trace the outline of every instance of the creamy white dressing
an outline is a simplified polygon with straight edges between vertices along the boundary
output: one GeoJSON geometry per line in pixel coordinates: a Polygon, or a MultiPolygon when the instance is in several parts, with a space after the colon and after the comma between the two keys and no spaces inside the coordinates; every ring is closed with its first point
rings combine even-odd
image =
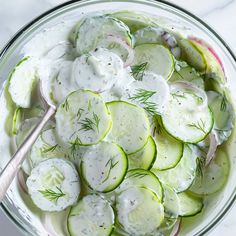
{"type": "MultiPolygon", "coordinates": [[[[165,82],[158,84],[154,82],[156,78],[159,82],[163,79],[154,74],[146,73],[147,82],[143,83],[139,81],[135,81],[131,74],[131,67],[125,67],[121,57],[116,54],[116,49],[110,51],[101,47],[84,55],[79,55],[75,52],[71,52],[73,48],[72,44],[68,41],[68,36],[76,21],[66,21],[51,27],[40,32],[25,45],[22,50],[22,54],[31,56],[32,58],[36,59],[33,67],[37,69],[30,74],[36,75],[43,81],[43,91],[49,101],[58,104],[62,103],[68,94],[80,88],[93,90],[100,93],[105,101],[117,100],[129,97],[134,89],[152,89],[161,90],[160,94],[156,94],[152,101],[158,101],[158,109],[157,111],[161,113],[165,111],[165,103],[169,97],[169,92],[168,87],[165,82]]],[[[153,200],[153,196],[149,195],[150,198],[149,205],[145,205],[147,200],[146,193],[142,193],[137,189],[130,190],[134,192],[125,197],[125,202],[121,202],[121,220],[128,228],[132,232],[133,228],[129,226],[129,221],[136,221],[135,214],[131,213],[136,210],[142,213],[151,213],[142,218],[143,222],[136,222],[134,226],[139,229],[142,236],[142,230],[151,231],[158,226],[157,222],[161,220],[163,209],[153,200]],[[134,200],[134,204],[130,204],[129,200],[134,200]],[[144,220],[147,228],[143,229],[144,220]],[[159,215],[153,212],[160,211],[159,215]],[[143,197],[145,194],[145,202],[143,197]]],[[[30,197],[20,190],[20,194],[14,196],[17,202],[28,214],[32,216],[32,221],[38,224],[42,223],[50,235],[68,236],[66,221],[67,223],[68,210],[57,213],[43,213],[33,205],[30,197]]],[[[0,131],[1,135],[0,152],[2,153],[1,160],[1,166],[5,165],[12,154],[10,151],[11,141],[6,125],[12,117],[14,108],[5,92],[3,92],[0,99],[1,114],[0,121],[0,131]]],[[[71,185],[64,183],[63,187],[75,195],[79,191],[78,180],[72,176],[69,180],[75,189],[71,190],[71,185]]],[[[75,158],[74,162],[78,167],[82,157],[87,149],[82,147],[77,154],[80,158],[75,158]]],[[[97,212],[89,217],[97,223],[104,223],[100,221],[101,216],[97,213],[102,210],[100,208],[97,212]]],[[[23,168],[28,175],[31,170],[31,165],[26,161],[23,168]]],[[[91,35],[89,31],[84,42],[86,47],[91,43],[89,40],[91,35]]],[[[35,181],[31,186],[37,190],[37,187],[42,185],[45,181],[35,184],[35,181]]],[[[45,207],[45,203],[36,195],[38,203],[45,207]]],[[[54,170],[55,177],[60,179],[61,174],[54,170]]],[[[68,201],[75,202],[75,199],[68,198],[63,204],[68,204],[68,201]]],[[[113,195],[106,194],[107,200],[114,199],[113,195]]],[[[66,167],[64,167],[62,175],[67,173],[66,167]]],[[[53,138],[50,137],[52,144],[54,144],[53,138]]],[[[55,183],[48,181],[50,186],[55,183]]],[[[29,97],[26,101],[29,107],[29,97]]],[[[82,52],[78,49],[80,45],[77,45],[77,51],[82,52]]],[[[19,143],[25,138],[21,137],[19,143]]],[[[118,23],[118,29],[122,29],[118,23]]],[[[87,193],[92,192],[89,188],[87,193]]],[[[62,183],[65,180],[61,177],[62,183]]],[[[47,201],[46,205],[51,203],[47,201]]],[[[105,45],[104,42],[100,47],[105,45]]],[[[116,30],[113,32],[115,36],[116,30]]],[[[140,105],[134,101],[133,103],[140,105]]],[[[177,180],[181,182],[181,178],[177,180]]],[[[106,214],[111,214],[111,211],[106,214]]]]}

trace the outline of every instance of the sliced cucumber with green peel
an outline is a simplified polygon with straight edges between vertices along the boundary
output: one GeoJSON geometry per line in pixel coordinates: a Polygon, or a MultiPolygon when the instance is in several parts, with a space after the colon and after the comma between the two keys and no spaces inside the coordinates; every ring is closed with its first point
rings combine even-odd
{"type": "Polygon", "coordinates": [[[42,132],[32,147],[30,153],[30,159],[33,167],[37,166],[39,163],[47,159],[60,157],[62,158],[69,159],[68,151],[58,144],[56,137],[55,128],[49,128],[42,132]]]}
{"type": "MultiPolygon", "coordinates": [[[[16,136],[15,137],[16,146],[19,148],[20,146],[33,129],[38,123],[40,121],[38,117],[34,117],[34,118],[27,119],[22,123],[18,132],[16,136]]],[[[26,155],[26,156],[25,160],[21,166],[21,167],[26,174],[29,175],[30,175],[31,171],[33,167],[32,162],[30,158],[30,154],[29,151],[26,155]]]]}
{"type": "Polygon", "coordinates": [[[161,45],[155,44],[144,44],[136,47],[135,48],[135,58],[133,64],[134,65],[140,65],[144,63],[147,63],[146,68],[147,71],[150,71],[155,73],[155,74],[163,76],[164,78],[168,80],[171,76],[174,70],[174,58],[169,50],[165,47],[161,45]]]}
{"type": "Polygon", "coordinates": [[[156,146],[155,142],[151,136],[148,139],[147,144],[139,151],[133,154],[128,155],[129,167],[129,169],[135,169],[139,168],[148,170],[149,169],[150,169],[155,161],[156,157],[156,146]]]}
{"type": "Polygon", "coordinates": [[[78,203],[78,204],[72,207],[68,217],[68,229],[71,236],[86,236],[90,235],[97,236],[108,236],[112,233],[114,226],[114,220],[115,216],[112,208],[108,202],[98,195],[88,195],[82,198],[78,203]]]}
{"type": "Polygon", "coordinates": [[[125,10],[127,11],[120,11],[112,13],[111,16],[118,19],[126,24],[129,28],[132,34],[138,30],[148,26],[157,26],[156,22],[149,16],[142,12],[137,12],[131,11],[125,10]]]}
{"type": "Polygon", "coordinates": [[[201,72],[205,72],[206,68],[206,61],[204,55],[190,40],[181,38],[183,39],[178,40],[178,44],[181,50],[181,59],[187,62],[190,66],[194,67],[197,71],[201,72]]]}
{"type": "Polygon", "coordinates": [[[84,155],[81,164],[81,172],[83,177],[88,185],[94,190],[101,192],[109,192],[113,190],[121,183],[125,176],[128,168],[128,162],[127,157],[123,150],[117,145],[113,143],[103,142],[91,149],[89,149],[84,155]]]}
{"type": "Polygon", "coordinates": [[[201,52],[204,57],[206,62],[205,75],[205,79],[208,80],[213,80],[217,81],[221,84],[225,84],[226,83],[226,79],[222,62],[221,61],[216,52],[208,45],[204,42],[200,40],[196,39],[190,39],[192,45],[193,45],[197,48],[199,52],[201,52]]]}
{"type": "Polygon", "coordinates": [[[183,148],[184,146],[182,142],[176,139],[170,135],[165,131],[163,127],[159,126],[155,129],[157,129],[155,133],[154,139],[156,143],[157,151],[157,156],[155,161],[153,165],[153,168],[160,170],[164,170],[172,168],[176,166],[180,160],[183,154],[183,148]]]}
{"type": "Polygon", "coordinates": [[[214,193],[222,189],[227,181],[230,169],[230,164],[229,159],[226,153],[220,149],[218,149],[215,155],[216,155],[211,161],[209,165],[205,167],[202,171],[203,176],[199,175],[197,176],[193,184],[190,189],[191,192],[201,195],[209,195],[214,193]]]}
{"type": "Polygon", "coordinates": [[[145,71],[142,73],[134,74],[135,70],[134,67],[131,67],[133,72],[132,72],[136,77],[136,81],[132,82],[126,91],[125,95],[126,95],[128,101],[142,107],[148,114],[152,116],[156,114],[160,114],[164,113],[170,96],[170,92],[169,87],[166,80],[161,76],[159,76],[151,72],[145,72],[145,71]]]}
{"type": "Polygon", "coordinates": [[[165,217],[167,218],[171,218],[175,219],[178,218],[180,210],[179,201],[177,193],[175,192],[173,188],[172,188],[167,185],[163,184],[162,187],[163,185],[164,194],[164,198],[163,203],[165,211],[165,217]]]}
{"type": "Polygon", "coordinates": [[[171,93],[172,97],[170,100],[166,113],[162,115],[162,122],[166,131],[176,138],[184,142],[191,143],[196,143],[206,138],[205,137],[209,134],[212,129],[214,122],[213,116],[211,111],[206,104],[204,106],[204,101],[202,97],[189,89],[183,89],[175,88],[171,93]]]}
{"type": "Polygon", "coordinates": [[[197,161],[198,156],[195,150],[194,151],[195,147],[194,146],[185,144],[184,149],[183,155],[181,159],[178,164],[174,168],[167,170],[160,171],[153,168],[151,170],[160,180],[163,183],[170,186],[172,188],[177,192],[182,192],[189,188],[192,184],[194,180],[196,175],[197,161]]]}
{"type": "Polygon", "coordinates": [[[32,104],[32,98],[33,92],[36,87],[37,79],[38,81],[36,70],[35,63],[36,65],[36,59],[33,59],[29,57],[25,57],[16,65],[10,76],[9,87],[9,92],[11,95],[12,100],[14,101],[17,106],[25,108],[29,108],[32,104]]]}
{"type": "Polygon", "coordinates": [[[193,67],[186,65],[182,67],[180,65],[179,68],[175,70],[170,79],[169,82],[186,81],[190,82],[197,86],[199,88],[204,90],[204,81],[202,77],[200,75],[193,67]]]}
{"type": "Polygon", "coordinates": [[[115,101],[107,103],[108,108],[111,114],[113,124],[110,132],[108,136],[108,139],[120,145],[128,155],[136,152],[142,149],[147,142],[150,134],[150,126],[148,118],[144,110],[141,108],[129,103],[122,101],[115,101]]]}
{"type": "Polygon", "coordinates": [[[24,121],[25,120],[30,119],[36,117],[40,117],[42,116],[44,112],[43,108],[39,107],[26,108],[26,109],[19,107],[16,108],[14,114],[12,124],[12,134],[16,136],[19,131],[20,127],[24,121]]]}
{"type": "Polygon", "coordinates": [[[72,69],[73,63],[70,61],[62,61],[64,62],[59,65],[58,72],[53,77],[50,82],[50,96],[52,101],[57,105],[61,104],[63,102],[67,95],[76,90],[77,87],[75,82],[72,78],[72,69]]]}
{"type": "Polygon", "coordinates": [[[90,91],[82,90],[77,90],[79,91],[72,92],[58,108],[55,116],[56,120],[56,130],[59,137],[67,146],[75,145],[79,145],[84,146],[96,144],[102,141],[110,129],[111,125],[111,117],[107,108],[100,95],[96,93],[90,91]]]}
{"type": "Polygon", "coordinates": [[[98,47],[108,47],[113,43],[108,40],[108,36],[113,36],[119,38],[124,41],[127,45],[132,46],[132,37],[129,28],[121,21],[110,16],[106,15],[107,16],[102,15],[98,15],[84,18],[77,31],[76,44],[77,51],[80,55],[88,53],[94,50],[98,47]]]}
{"type": "Polygon", "coordinates": [[[138,46],[144,44],[164,44],[162,36],[164,33],[165,32],[163,28],[159,27],[150,27],[150,26],[141,29],[135,32],[134,36],[135,42],[135,46],[138,46]]]}
{"type": "Polygon", "coordinates": [[[164,207],[154,193],[148,189],[144,188],[132,187],[125,190],[118,195],[116,200],[117,218],[123,229],[129,234],[138,236],[149,235],[158,228],[161,224],[164,218],[164,207]]]}
{"type": "Polygon", "coordinates": [[[39,163],[36,167],[32,169],[31,173],[26,182],[30,195],[33,201],[37,207],[44,211],[53,212],[61,211],[74,204],[77,202],[80,191],[80,181],[78,173],[73,164],[65,160],[57,158],[52,158],[39,163]]]}
{"type": "Polygon", "coordinates": [[[121,192],[124,190],[135,186],[136,187],[144,187],[151,190],[151,191],[155,193],[159,200],[162,201],[163,199],[163,189],[161,184],[158,178],[151,172],[146,170],[140,169],[135,169],[127,172],[127,174],[125,178],[121,184],[116,190],[117,193],[121,192]]]}
{"type": "Polygon", "coordinates": [[[213,91],[208,91],[207,93],[209,106],[211,109],[213,114],[214,120],[214,129],[217,133],[219,144],[220,144],[227,140],[231,133],[234,126],[234,110],[232,106],[227,99],[224,93],[223,95],[213,91]]]}
{"type": "Polygon", "coordinates": [[[203,199],[199,197],[194,196],[187,192],[181,192],[183,193],[178,193],[179,202],[180,210],[180,216],[185,217],[193,216],[201,212],[201,211],[203,207],[203,199]]]}

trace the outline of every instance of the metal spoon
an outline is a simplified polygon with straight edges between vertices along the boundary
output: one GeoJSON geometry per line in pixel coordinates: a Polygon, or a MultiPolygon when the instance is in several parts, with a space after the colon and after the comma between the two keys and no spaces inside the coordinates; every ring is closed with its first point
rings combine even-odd
{"type": "Polygon", "coordinates": [[[26,157],[27,152],[28,152],[40,134],[42,130],[46,124],[54,115],[56,111],[56,107],[52,104],[48,102],[43,93],[42,87],[42,83],[40,81],[40,91],[41,97],[43,101],[46,105],[47,109],[44,115],[41,120],[32,131],[28,136],[23,143],[18,149],[6,166],[3,170],[0,175],[0,201],[1,203],[10,185],[17,174],[22,164],[26,157]]]}

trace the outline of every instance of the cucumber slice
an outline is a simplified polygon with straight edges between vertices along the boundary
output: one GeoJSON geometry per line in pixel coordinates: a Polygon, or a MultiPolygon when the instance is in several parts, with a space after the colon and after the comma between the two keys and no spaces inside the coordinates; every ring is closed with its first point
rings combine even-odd
{"type": "Polygon", "coordinates": [[[181,38],[183,39],[178,40],[178,44],[181,50],[181,59],[187,62],[190,66],[194,67],[197,71],[204,72],[205,72],[206,68],[206,61],[204,55],[190,40],[181,38]]]}
{"type": "Polygon", "coordinates": [[[77,51],[80,55],[88,53],[94,50],[98,47],[109,47],[112,43],[106,38],[109,36],[113,36],[117,37],[121,39],[129,45],[132,46],[132,37],[129,29],[124,23],[119,20],[109,16],[105,15],[95,15],[97,16],[88,17],[84,19],[79,28],[77,32],[77,36],[76,47],[77,51]]]}
{"type": "Polygon", "coordinates": [[[63,61],[63,63],[60,63],[58,70],[58,72],[54,75],[49,83],[51,83],[50,85],[51,89],[50,94],[51,100],[57,105],[62,103],[66,97],[66,96],[77,89],[78,87],[75,82],[72,78],[73,73],[72,69],[73,63],[70,61],[63,61]]]}
{"type": "Polygon", "coordinates": [[[169,81],[169,82],[186,81],[193,83],[197,87],[204,90],[204,81],[202,77],[200,75],[193,67],[187,65],[187,64],[184,66],[178,65],[179,68],[176,68],[176,69],[172,75],[169,81]]]}
{"type": "Polygon", "coordinates": [[[172,188],[177,192],[182,192],[189,188],[192,184],[196,175],[197,161],[198,156],[194,149],[194,147],[186,144],[184,146],[184,150],[183,155],[177,166],[169,170],[159,171],[153,168],[151,170],[160,180],[163,183],[170,186],[172,188]]]}
{"type": "Polygon", "coordinates": [[[31,174],[28,178],[26,183],[31,197],[36,206],[42,210],[52,212],[56,211],[61,211],[72,205],[76,203],[80,192],[80,180],[77,172],[73,164],[65,160],[55,158],[46,160],[40,163],[33,169],[32,168],[31,174]]]}
{"type": "Polygon", "coordinates": [[[106,106],[99,94],[94,93],[90,91],[82,90],[77,90],[79,91],[72,92],[58,108],[55,118],[56,118],[56,127],[57,133],[59,137],[66,145],[71,146],[80,145],[84,146],[96,144],[102,141],[108,132],[111,126],[111,118],[106,106]]]}
{"type": "Polygon", "coordinates": [[[143,72],[141,80],[132,82],[129,87],[126,91],[126,95],[128,99],[127,98],[128,101],[140,106],[150,115],[160,114],[165,112],[165,109],[169,99],[170,95],[169,87],[166,81],[163,77],[157,75],[151,72],[143,72]]]}
{"type": "MultiPolygon", "coordinates": [[[[39,118],[33,117],[35,118],[26,119],[21,125],[19,131],[15,137],[16,146],[19,147],[23,143],[25,139],[30,133],[33,129],[38,123],[39,122],[39,118]]],[[[29,175],[32,169],[33,168],[31,159],[30,158],[30,154],[29,151],[26,155],[26,156],[25,160],[21,166],[21,167],[26,174],[29,175]]]]}
{"type": "Polygon", "coordinates": [[[113,143],[103,142],[96,146],[92,149],[87,151],[84,155],[81,164],[81,172],[83,177],[89,186],[94,190],[101,192],[109,192],[113,190],[121,183],[125,176],[128,168],[128,161],[126,155],[122,149],[117,145],[113,143]]]}
{"type": "Polygon", "coordinates": [[[69,159],[69,156],[67,150],[64,150],[61,145],[59,145],[56,139],[56,133],[55,128],[49,128],[41,133],[41,134],[32,147],[30,152],[30,156],[31,162],[33,167],[37,166],[39,163],[47,159],[61,157],[68,159],[69,159]]]}
{"type": "Polygon", "coordinates": [[[228,139],[232,132],[232,131],[234,124],[234,110],[232,106],[227,99],[226,96],[213,91],[208,91],[207,93],[209,106],[211,109],[213,114],[214,120],[214,129],[217,133],[219,144],[221,144],[228,139]]]}
{"type": "Polygon", "coordinates": [[[203,103],[203,99],[198,95],[192,91],[187,89],[179,89],[177,88],[171,92],[172,97],[170,100],[166,113],[162,115],[162,122],[166,131],[176,138],[183,141],[183,142],[194,143],[200,142],[202,140],[208,135],[211,130],[213,126],[213,117],[212,113],[208,107],[201,107],[203,103]]]}
{"type": "Polygon", "coordinates": [[[111,16],[118,19],[126,24],[129,28],[131,32],[132,33],[133,33],[142,28],[149,26],[157,26],[156,22],[149,16],[142,12],[137,12],[131,11],[125,10],[127,11],[120,11],[112,13],[111,16]]]}
{"type": "Polygon", "coordinates": [[[135,235],[140,236],[149,235],[160,226],[164,218],[164,208],[162,204],[161,204],[159,200],[153,192],[147,189],[143,188],[132,187],[132,188],[127,189],[117,196],[116,206],[117,212],[117,218],[119,222],[127,233],[131,235],[135,235]]]}
{"type": "Polygon", "coordinates": [[[165,32],[165,31],[163,28],[159,27],[150,27],[150,26],[141,29],[135,32],[134,36],[135,46],[138,46],[144,44],[161,44],[165,46],[164,42],[162,37],[165,32]]]}
{"type": "Polygon", "coordinates": [[[180,216],[185,217],[189,216],[193,216],[201,212],[201,211],[203,207],[203,199],[198,197],[193,196],[187,192],[181,192],[183,193],[178,193],[179,202],[180,210],[180,216]]]}
{"type": "Polygon", "coordinates": [[[62,59],[67,61],[68,60],[74,60],[75,57],[74,52],[72,45],[68,42],[64,41],[57,44],[50,49],[49,50],[45,56],[46,59],[55,60],[57,60],[62,59]]]}
{"type": "Polygon", "coordinates": [[[163,185],[164,195],[164,199],[163,203],[164,209],[164,219],[162,223],[158,229],[158,233],[159,232],[165,233],[163,234],[166,235],[165,232],[171,229],[175,224],[178,218],[180,210],[179,201],[178,195],[177,194],[173,189],[166,185],[163,185]]]}
{"type": "Polygon", "coordinates": [[[121,80],[124,75],[124,66],[122,60],[115,54],[106,49],[102,48],[98,48],[97,50],[88,54],[83,55],[75,60],[73,64],[73,72],[72,76],[74,81],[76,82],[78,88],[86,89],[99,92],[105,91],[109,89],[120,80],[121,80]]]}
{"type": "Polygon", "coordinates": [[[230,165],[229,160],[227,154],[220,149],[218,149],[216,153],[216,156],[212,160],[208,166],[203,169],[203,175],[198,175],[190,189],[191,192],[201,195],[209,195],[215,193],[220,190],[225,186],[226,181],[227,181],[230,169],[230,165]]]}
{"type": "Polygon", "coordinates": [[[121,146],[127,154],[131,154],[136,152],[143,148],[145,144],[146,144],[150,134],[150,126],[148,118],[144,110],[132,104],[122,101],[111,102],[107,103],[108,108],[111,114],[113,125],[108,137],[109,140],[113,141],[121,146]]]}
{"type": "Polygon", "coordinates": [[[162,201],[163,199],[163,189],[161,184],[158,178],[151,172],[146,170],[140,169],[135,169],[127,172],[127,174],[125,178],[121,184],[116,190],[117,193],[119,193],[131,187],[144,187],[151,190],[151,191],[155,193],[159,200],[162,201]]]}
{"type": "Polygon", "coordinates": [[[17,107],[14,113],[12,127],[12,134],[15,135],[17,134],[19,129],[22,122],[21,118],[22,108],[18,107],[18,109],[17,107]]]}
{"type": "Polygon", "coordinates": [[[215,51],[210,47],[208,45],[204,45],[205,43],[206,42],[201,42],[197,40],[191,39],[190,40],[192,45],[194,45],[204,56],[206,62],[205,75],[206,79],[212,79],[217,81],[221,84],[225,84],[226,82],[226,80],[222,63],[215,51]]]}
{"type": "Polygon", "coordinates": [[[38,107],[35,107],[24,109],[20,107],[17,107],[15,111],[13,116],[12,127],[12,133],[13,135],[17,135],[21,126],[24,121],[25,120],[36,117],[41,117],[43,115],[44,111],[41,107],[37,106],[38,107]]]}
{"type": "Polygon", "coordinates": [[[27,108],[31,107],[32,101],[32,95],[34,90],[36,86],[37,80],[38,80],[36,72],[36,63],[37,63],[36,59],[31,58],[29,57],[25,57],[17,64],[11,74],[9,84],[9,92],[11,95],[12,99],[15,103],[16,105],[20,107],[27,108]]]}
{"type": "Polygon", "coordinates": [[[86,236],[90,235],[97,236],[107,236],[111,235],[114,226],[114,213],[112,208],[109,203],[98,195],[92,194],[94,195],[88,195],[84,197],[79,201],[77,205],[72,208],[68,217],[68,229],[71,236],[86,236]]]}
{"type": "Polygon", "coordinates": [[[155,133],[154,139],[156,143],[157,151],[157,156],[155,161],[152,167],[158,170],[164,170],[172,168],[176,166],[179,162],[183,154],[183,147],[184,147],[183,143],[176,139],[170,135],[159,125],[158,125],[156,129],[157,129],[155,133]]]}
{"type": "Polygon", "coordinates": [[[164,205],[165,214],[165,218],[171,218],[175,219],[178,218],[180,211],[179,199],[177,193],[170,187],[166,185],[163,185],[164,194],[163,207],[164,205]]]}
{"type": "Polygon", "coordinates": [[[139,168],[148,170],[149,169],[150,169],[155,161],[156,157],[156,145],[152,137],[150,136],[148,139],[147,144],[139,151],[133,154],[128,155],[129,165],[129,169],[135,169],[139,168]]]}
{"type": "Polygon", "coordinates": [[[172,55],[169,50],[165,47],[161,45],[155,44],[145,44],[135,47],[135,58],[133,64],[134,65],[140,65],[144,63],[147,63],[146,68],[146,70],[153,72],[158,75],[160,75],[164,77],[164,78],[168,80],[171,76],[174,70],[174,59],[172,55]]]}

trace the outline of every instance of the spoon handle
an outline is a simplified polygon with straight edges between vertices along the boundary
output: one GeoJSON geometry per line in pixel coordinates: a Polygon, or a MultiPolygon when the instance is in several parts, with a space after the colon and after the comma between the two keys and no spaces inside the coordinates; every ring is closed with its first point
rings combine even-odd
{"type": "Polygon", "coordinates": [[[21,165],[25,159],[27,153],[30,149],[38,137],[40,133],[46,124],[55,113],[55,108],[51,107],[49,107],[42,119],[38,124],[32,131],[23,143],[19,148],[11,159],[3,170],[0,175],[0,201],[1,203],[9,187],[16,175],[21,166],[21,165]]]}

